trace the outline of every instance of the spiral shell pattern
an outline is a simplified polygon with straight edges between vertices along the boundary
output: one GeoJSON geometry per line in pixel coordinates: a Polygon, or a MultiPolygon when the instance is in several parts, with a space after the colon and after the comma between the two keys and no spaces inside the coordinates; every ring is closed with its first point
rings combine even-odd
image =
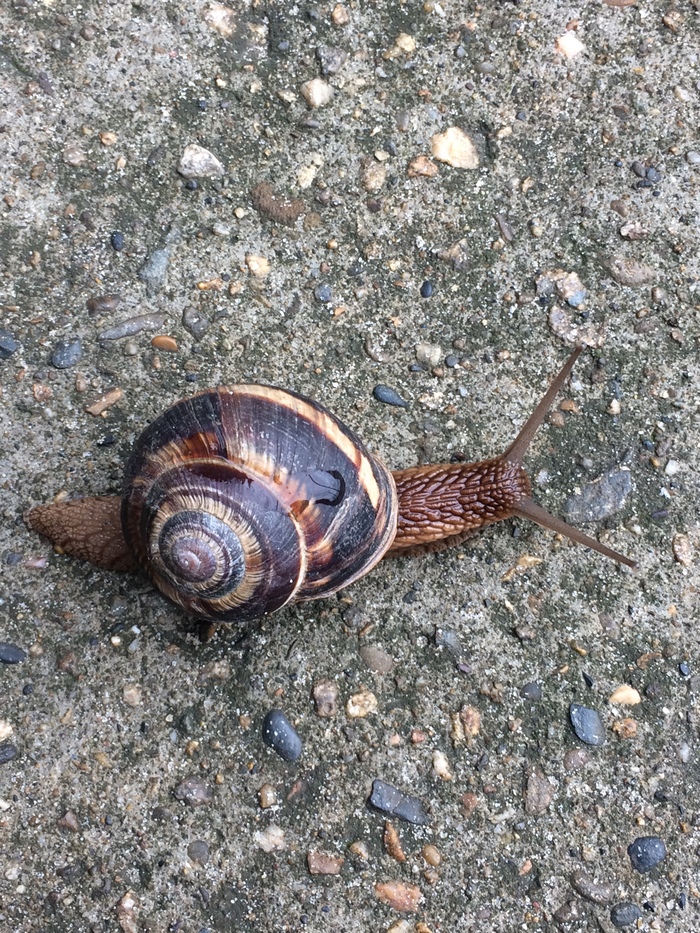
{"type": "Polygon", "coordinates": [[[381,559],[395,537],[398,499],[390,471],[368,452],[356,436],[323,407],[295,393],[263,385],[236,385],[207,391],[177,403],[160,415],[139,437],[127,466],[122,511],[122,524],[126,540],[161,592],[192,615],[215,621],[242,622],[273,611],[288,603],[328,596],[365,574],[381,559]]]}

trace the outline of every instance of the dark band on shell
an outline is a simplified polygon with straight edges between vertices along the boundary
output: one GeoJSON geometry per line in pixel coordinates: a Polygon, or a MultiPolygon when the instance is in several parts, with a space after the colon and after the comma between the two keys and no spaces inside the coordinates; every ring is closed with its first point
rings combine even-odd
{"type": "Polygon", "coordinates": [[[122,516],[124,534],[143,566],[149,566],[152,579],[165,595],[197,616],[224,621],[241,621],[278,608],[288,602],[328,596],[364,574],[381,559],[391,543],[396,529],[396,493],[391,473],[369,453],[359,439],[323,407],[290,392],[266,386],[244,385],[214,389],[177,403],[156,419],[138,439],[126,470],[122,516]]]}

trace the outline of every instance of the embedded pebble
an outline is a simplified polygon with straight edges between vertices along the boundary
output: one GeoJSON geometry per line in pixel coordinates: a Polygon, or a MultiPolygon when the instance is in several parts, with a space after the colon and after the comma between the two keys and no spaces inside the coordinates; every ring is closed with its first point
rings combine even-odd
{"type": "Polygon", "coordinates": [[[7,329],[0,329],[0,360],[9,359],[20,347],[19,343],[7,329]]]}
{"type": "Polygon", "coordinates": [[[604,905],[610,903],[613,897],[613,888],[609,883],[596,881],[595,878],[582,868],[578,868],[573,873],[571,880],[572,885],[576,891],[588,900],[594,903],[604,905]]]}
{"type": "Polygon", "coordinates": [[[209,150],[197,144],[190,144],[184,150],[177,170],[179,174],[188,179],[209,177],[213,178],[222,176],[225,172],[223,165],[209,150]]]}
{"type": "Polygon", "coordinates": [[[197,340],[201,339],[206,333],[212,324],[203,312],[194,307],[190,306],[183,311],[182,320],[183,327],[197,340]]]}
{"type": "Polygon", "coordinates": [[[280,827],[274,824],[270,824],[265,830],[256,832],[253,838],[255,842],[264,852],[269,853],[286,849],[286,843],[284,830],[280,827]]]}
{"type": "Polygon", "coordinates": [[[422,342],[416,345],[415,353],[417,361],[431,368],[438,366],[441,362],[443,357],[443,353],[442,349],[439,345],[422,342]]]}
{"type": "Polygon", "coordinates": [[[541,684],[537,682],[530,682],[522,686],[520,693],[520,697],[534,701],[541,701],[543,693],[541,684]]]}
{"type": "Polygon", "coordinates": [[[339,689],[336,683],[328,679],[316,682],[313,687],[312,692],[312,696],[316,709],[316,713],[319,718],[331,718],[337,714],[338,706],[339,689]]]}
{"type": "Polygon", "coordinates": [[[283,712],[278,709],[272,709],[266,714],[262,728],[263,741],[284,760],[291,762],[295,761],[300,757],[302,750],[302,740],[283,712]]]}
{"type": "Polygon", "coordinates": [[[586,324],[579,324],[574,321],[573,313],[555,304],[551,309],[548,316],[548,324],[553,333],[567,344],[574,345],[580,345],[595,348],[601,348],[605,342],[605,335],[603,326],[590,323],[586,324]]]}
{"type": "Polygon", "coordinates": [[[430,298],[433,293],[433,285],[429,280],[425,280],[422,284],[420,288],[420,296],[423,298],[430,298]]]}
{"type": "Polygon", "coordinates": [[[344,49],[325,45],[321,45],[316,48],[316,57],[319,62],[322,75],[334,75],[338,73],[347,60],[348,54],[344,49]]]}
{"type": "Polygon", "coordinates": [[[336,856],[314,850],[310,850],[307,854],[307,864],[310,875],[337,875],[341,872],[345,859],[341,856],[336,856]]]}
{"type": "Polygon", "coordinates": [[[408,404],[395,390],[383,384],[377,384],[373,390],[373,396],[379,402],[397,407],[407,408],[408,404]]]}
{"type": "Polygon", "coordinates": [[[76,815],[73,811],[67,810],[63,815],[56,820],[56,825],[59,829],[63,829],[69,832],[76,833],[80,832],[80,824],[76,815]]]}
{"type": "Polygon", "coordinates": [[[541,815],[547,811],[553,799],[556,789],[556,782],[551,778],[547,777],[539,767],[535,767],[529,773],[524,795],[524,803],[525,811],[528,815],[535,816],[541,815]]]}
{"type": "Polygon", "coordinates": [[[316,300],[322,303],[327,303],[331,302],[333,297],[332,288],[328,283],[321,283],[315,287],[313,293],[316,300]]]}
{"type": "Polygon", "coordinates": [[[694,165],[700,165],[700,152],[693,150],[689,150],[686,154],[686,159],[689,164],[694,165]]]}
{"type": "Polygon", "coordinates": [[[431,150],[433,157],[439,161],[461,169],[477,169],[479,165],[479,157],[478,152],[470,136],[458,127],[452,126],[443,133],[435,134],[431,139],[431,150]]]}
{"type": "Polygon", "coordinates": [[[672,548],[675,559],[684,567],[689,567],[693,565],[694,552],[692,544],[688,535],[679,533],[674,536],[672,543],[672,548]]]}
{"type": "Polygon", "coordinates": [[[610,918],[613,925],[618,928],[622,928],[633,925],[638,920],[642,918],[642,912],[638,906],[630,902],[620,902],[612,907],[610,911],[610,918]]]}
{"type": "Polygon", "coordinates": [[[609,518],[623,508],[632,490],[630,470],[614,467],[595,480],[583,486],[580,493],[570,496],[564,507],[565,518],[571,523],[577,525],[609,518]]]}
{"type": "Polygon", "coordinates": [[[362,161],[360,171],[360,182],[364,190],[371,193],[376,193],[383,187],[387,179],[387,167],[373,159],[366,158],[362,161]]]}
{"type": "Polygon", "coordinates": [[[603,261],[604,266],[615,281],[622,285],[632,287],[639,287],[653,280],[656,274],[654,270],[647,265],[632,259],[618,256],[610,257],[603,261]]]}
{"type": "Polygon", "coordinates": [[[666,858],[666,848],[662,839],[655,836],[637,837],[629,846],[627,850],[633,868],[640,873],[645,873],[650,871],[666,858]]]}
{"type": "Polygon", "coordinates": [[[383,841],[384,847],[388,855],[401,863],[406,861],[406,856],[403,850],[398,832],[392,823],[387,820],[384,826],[383,841]]]}
{"type": "Polygon", "coordinates": [[[360,656],[370,670],[382,674],[386,674],[391,672],[395,665],[394,660],[390,654],[375,646],[362,646],[359,651],[360,656]]]}
{"type": "Polygon", "coordinates": [[[432,757],[432,768],[435,775],[442,780],[447,782],[453,780],[453,774],[450,768],[447,756],[441,750],[434,750],[432,757]]]}
{"type": "Polygon", "coordinates": [[[99,313],[104,313],[114,311],[118,307],[120,300],[120,296],[116,294],[109,294],[111,295],[97,296],[91,298],[86,301],[86,306],[88,313],[92,316],[99,313]]]}
{"type": "Polygon", "coordinates": [[[382,813],[416,825],[426,825],[430,819],[421,801],[416,797],[405,794],[393,786],[379,779],[374,779],[372,786],[372,791],[368,803],[372,808],[382,813]]]}
{"type": "Polygon", "coordinates": [[[620,705],[636,705],[641,703],[641,695],[636,689],[628,685],[620,685],[611,695],[608,700],[608,703],[620,705]]]}
{"type": "Polygon", "coordinates": [[[345,708],[346,714],[350,719],[355,719],[364,718],[376,712],[378,708],[378,703],[375,695],[370,691],[363,687],[359,692],[354,694],[348,698],[345,708]]]}
{"type": "Polygon", "coordinates": [[[172,337],[168,335],[158,335],[152,338],[151,343],[154,349],[166,352],[174,353],[178,351],[178,345],[176,340],[172,337]]]}
{"type": "Polygon", "coordinates": [[[206,841],[202,840],[195,840],[190,842],[187,848],[187,854],[190,860],[195,863],[204,866],[208,863],[210,855],[209,847],[206,841]]]}
{"type": "Polygon", "coordinates": [[[315,78],[300,85],[300,91],[304,99],[309,106],[314,109],[321,107],[328,103],[333,98],[333,89],[327,82],[320,78],[315,78]]]}
{"type": "Polygon", "coordinates": [[[14,744],[7,742],[0,744],[0,765],[8,763],[18,756],[18,749],[14,744]]]}
{"type": "Polygon", "coordinates": [[[210,786],[202,779],[196,776],[192,776],[185,779],[173,790],[173,794],[177,799],[194,808],[211,804],[213,797],[213,792],[210,786]]]}
{"type": "Polygon", "coordinates": [[[555,43],[556,50],[566,58],[572,59],[579,55],[585,48],[583,44],[572,30],[567,30],[562,36],[558,37],[555,43]]]}
{"type": "Polygon", "coordinates": [[[161,329],[166,319],[165,314],[155,313],[146,313],[129,318],[110,328],[97,335],[99,340],[116,340],[136,335],[142,332],[161,329]]]}
{"type": "Polygon", "coordinates": [[[419,886],[393,880],[386,882],[377,882],[374,886],[377,899],[381,902],[400,912],[406,912],[415,913],[418,909],[422,896],[419,886]]]}
{"type": "Polygon", "coordinates": [[[213,2],[206,7],[202,15],[204,20],[208,26],[224,38],[229,39],[233,37],[236,31],[237,20],[236,15],[232,9],[218,2],[213,2]]]}
{"type": "Polygon", "coordinates": [[[270,271],[270,261],[265,257],[252,254],[246,254],[245,261],[247,267],[251,275],[258,278],[266,277],[270,271]]]}
{"type": "Polygon", "coordinates": [[[14,731],[12,724],[6,720],[0,719],[0,743],[11,737],[14,731]]]}
{"type": "Polygon", "coordinates": [[[0,662],[7,664],[18,664],[26,660],[27,654],[23,649],[18,646],[8,642],[0,642],[0,662]]]}
{"type": "Polygon", "coordinates": [[[278,801],[278,797],[276,789],[271,783],[265,783],[258,789],[258,798],[261,809],[268,809],[276,805],[278,801]]]}
{"type": "Polygon", "coordinates": [[[439,172],[439,167],[425,155],[420,155],[413,159],[407,166],[407,173],[408,177],[436,177],[439,172]]]}
{"type": "Polygon", "coordinates": [[[570,719],[575,733],[580,740],[591,746],[599,746],[605,743],[605,728],[600,715],[596,710],[577,704],[570,704],[570,719]]]}
{"type": "Polygon", "coordinates": [[[51,362],[54,367],[60,369],[64,369],[69,368],[75,365],[82,359],[83,353],[81,340],[78,336],[77,338],[61,341],[55,347],[52,353],[51,362]]]}
{"type": "Polygon", "coordinates": [[[118,252],[123,250],[125,246],[125,239],[124,234],[120,231],[113,231],[110,236],[110,242],[113,249],[118,252]]]}
{"type": "Polygon", "coordinates": [[[173,231],[166,239],[166,244],[152,252],[138,270],[138,277],[146,285],[147,293],[151,296],[156,295],[165,285],[169,263],[175,247],[180,238],[179,232],[173,231]]]}
{"type": "Polygon", "coordinates": [[[120,388],[114,388],[104,393],[92,402],[85,406],[85,411],[96,417],[101,415],[111,407],[119,402],[123,397],[123,390],[120,388]]]}
{"type": "Polygon", "coordinates": [[[304,211],[305,207],[304,202],[298,199],[291,199],[276,191],[269,182],[260,182],[251,192],[251,197],[255,208],[261,215],[277,223],[292,226],[304,211]]]}

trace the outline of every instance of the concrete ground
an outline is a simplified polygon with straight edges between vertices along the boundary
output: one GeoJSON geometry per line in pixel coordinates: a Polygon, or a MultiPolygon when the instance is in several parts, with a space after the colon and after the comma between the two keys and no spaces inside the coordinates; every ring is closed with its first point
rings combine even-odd
{"type": "Polygon", "coordinates": [[[9,0],[0,7],[0,478],[0,928],[18,933],[85,931],[393,931],[527,931],[699,930],[698,477],[700,85],[698,0],[487,2],[208,3],[167,0],[9,0]],[[136,575],[110,573],[59,555],[23,524],[25,509],[56,496],[121,492],[121,472],[136,434],[172,401],[221,382],[269,382],[307,394],[336,412],[390,466],[495,455],[507,446],[576,342],[589,346],[527,458],[538,502],[640,562],[636,574],[522,520],[508,520],[443,553],[380,563],[367,577],[327,600],[287,608],[249,629],[223,628],[210,637],[136,575]],[[366,806],[375,778],[419,799],[429,818],[422,826],[366,806]],[[262,720],[270,708],[282,708],[304,743],[300,759],[287,763],[262,741],[262,720]],[[572,729],[570,703],[592,709],[600,745],[586,744],[572,729]],[[627,846],[649,836],[646,854],[666,855],[645,873],[634,867],[627,846]],[[394,390],[406,408],[377,400],[375,386],[394,390]]]}

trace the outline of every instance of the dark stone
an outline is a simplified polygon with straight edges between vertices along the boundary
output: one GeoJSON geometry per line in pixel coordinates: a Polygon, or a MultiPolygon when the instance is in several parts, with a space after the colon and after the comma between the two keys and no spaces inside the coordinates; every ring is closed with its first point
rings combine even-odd
{"type": "Polygon", "coordinates": [[[188,777],[181,782],[173,791],[175,797],[189,806],[194,808],[210,804],[213,799],[213,794],[212,790],[206,782],[198,777],[188,777]]]}
{"type": "Polygon", "coordinates": [[[11,743],[8,742],[0,744],[0,765],[10,762],[17,757],[18,753],[16,746],[11,743]]]}
{"type": "Polygon", "coordinates": [[[679,671],[683,677],[689,677],[691,673],[690,665],[687,661],[679,662],[679,671]]]}
{"type": "Polygon", "coordinates": [[[610,919],[614,926],[621,928],[629,926],[642,917],[642,911],[635,904],[628,902],[620,902],[612,907],[610,911],[610,919]]]}
{"type": "Polygon", "coordinates": [[[182,318],[183,327],[197,340],[201,339],[205,335],[211,324],[210,320],[204,314],[194,307],[187,307],[183,313],[182,318]]]}
{"type": "Polygon", "coordinates": [[[0,662],[8,664],[17,664],[27,659],[27,656],[26,652],[18,646],[7,642],[0,642],[0,662]]]}
{"type": "Polygon", "coordinates": [[[564,511],[569,522],[580,525],[590,522],[603,520],[615,514],[623,508],[628,497],[632,490],[632,484],[629,470],[625,470],[615,467],[607,472],[597,479],[585,485],[579,494],[570,497],[565,504],[564,511]]]}
{"type": "Polygon", "coordinates": [[[523,698],[534,701],[541,701],[543,693],[541,684],[537,682],[530,682],[523,685],[520,691],[520,696],[523,698]]]}
{"type": "Polygon", "coordinates": [[[420,290],[420,294],[422,298],[428,298],[432,296],[433,292],[433,285],[428,279],[422,283],[420,290]]]}
{"type": "Polygon", "coordinates": [[[646,171],[646,179],[654,184],[660,182],[662,178],[661,174],[654,166],[650,166],[646,171]]]}
{"type": "Polygon", "coordinates": [[[69,368],[75,365],[81,360],[83,355],[82,345],[80,337],[63,341],[57,344],[52,353],[51,362],[53,366],[59,369],[64,369],[69,368]]]}
{"type": "Polygon", "coordinates": [[[19,343],[8,330],[0,328],[0,360],[9,359],[20,347],[19,343]]]}
{"type": "Polygon", "coordinates": [[[348,56],[347,52],[341,48],[323,45],[316,47],[316,56],[320,64],[320,70],[323,75],[335,75],[343,66],[347,60],[348,56]]]}
{"type": "Polygon", "coordinates": [[[203,866],[206,865],[209,860],[210,853],[208,844],[203,840],[194,840],[187,846],[187,853],[190,860],[203,866]]]}
{"type": "Polygon", "coordinates": [[[373,390],[373,394],[376,400],[384,404],[392,405],[398,407],[407,408],[408,404],[394,389],[382,384],[377,384],[373,390]]]}
{"type": "Polygon", "coordinates": [[[314,296],[318,302],[329,303],[332,299],[332,287],[327,283],[318,284],[314,289],[314,296]]]}
{"type": "Polygon", "coordinates": [[[295,761],[300,757],[302,750],[302,744],[301,739],[283,712],[277,709],[273,709],[268,712],[264,720],[262,730],[263,741],[283,759],[290,762],[295,761]]]}
{"type": "Polygon", "coordinates": [[[116,251],[123,251],[125,244],[125,239],[124,234],[119,231],[113,231],[110,237],[110,241],[112,248],[116,251]]]}
{"type": "Polygon", "coordinates": [[[120,296],[116,294],[92,297],[86,301],[86,307],[90,316],[100,313],[106,313],[114,311],[118,307],[120,300],[120,296]]]}
{"type": "Polygon", "coordinates": [[[393,816],[397,818],[416,825],[426,825],[429,821],[429,817],[422,803],[418,798],[405,794],[391,785],[379,779],[374,779],[372,787],[372,791],[368,801],[369,805],[374,809],[389,816],[393,816]]]}
{"type": "Polygon", "coordinates": [[[654,836],[649,836],[645,837],[639,837],[632,842],[627,849],[633,868],[640,873],[645,873],[650,871],[666,858],[666,848],[662,839],[654,836]]]}
{"type": "Polygon", "coordinates": [[[575,733],[579,739],[589,745],[599,746],[605,743],[605,731],[603,723],[599,713],[595,710],[576,704],[570,704],[570,718],[575,733]]]}

